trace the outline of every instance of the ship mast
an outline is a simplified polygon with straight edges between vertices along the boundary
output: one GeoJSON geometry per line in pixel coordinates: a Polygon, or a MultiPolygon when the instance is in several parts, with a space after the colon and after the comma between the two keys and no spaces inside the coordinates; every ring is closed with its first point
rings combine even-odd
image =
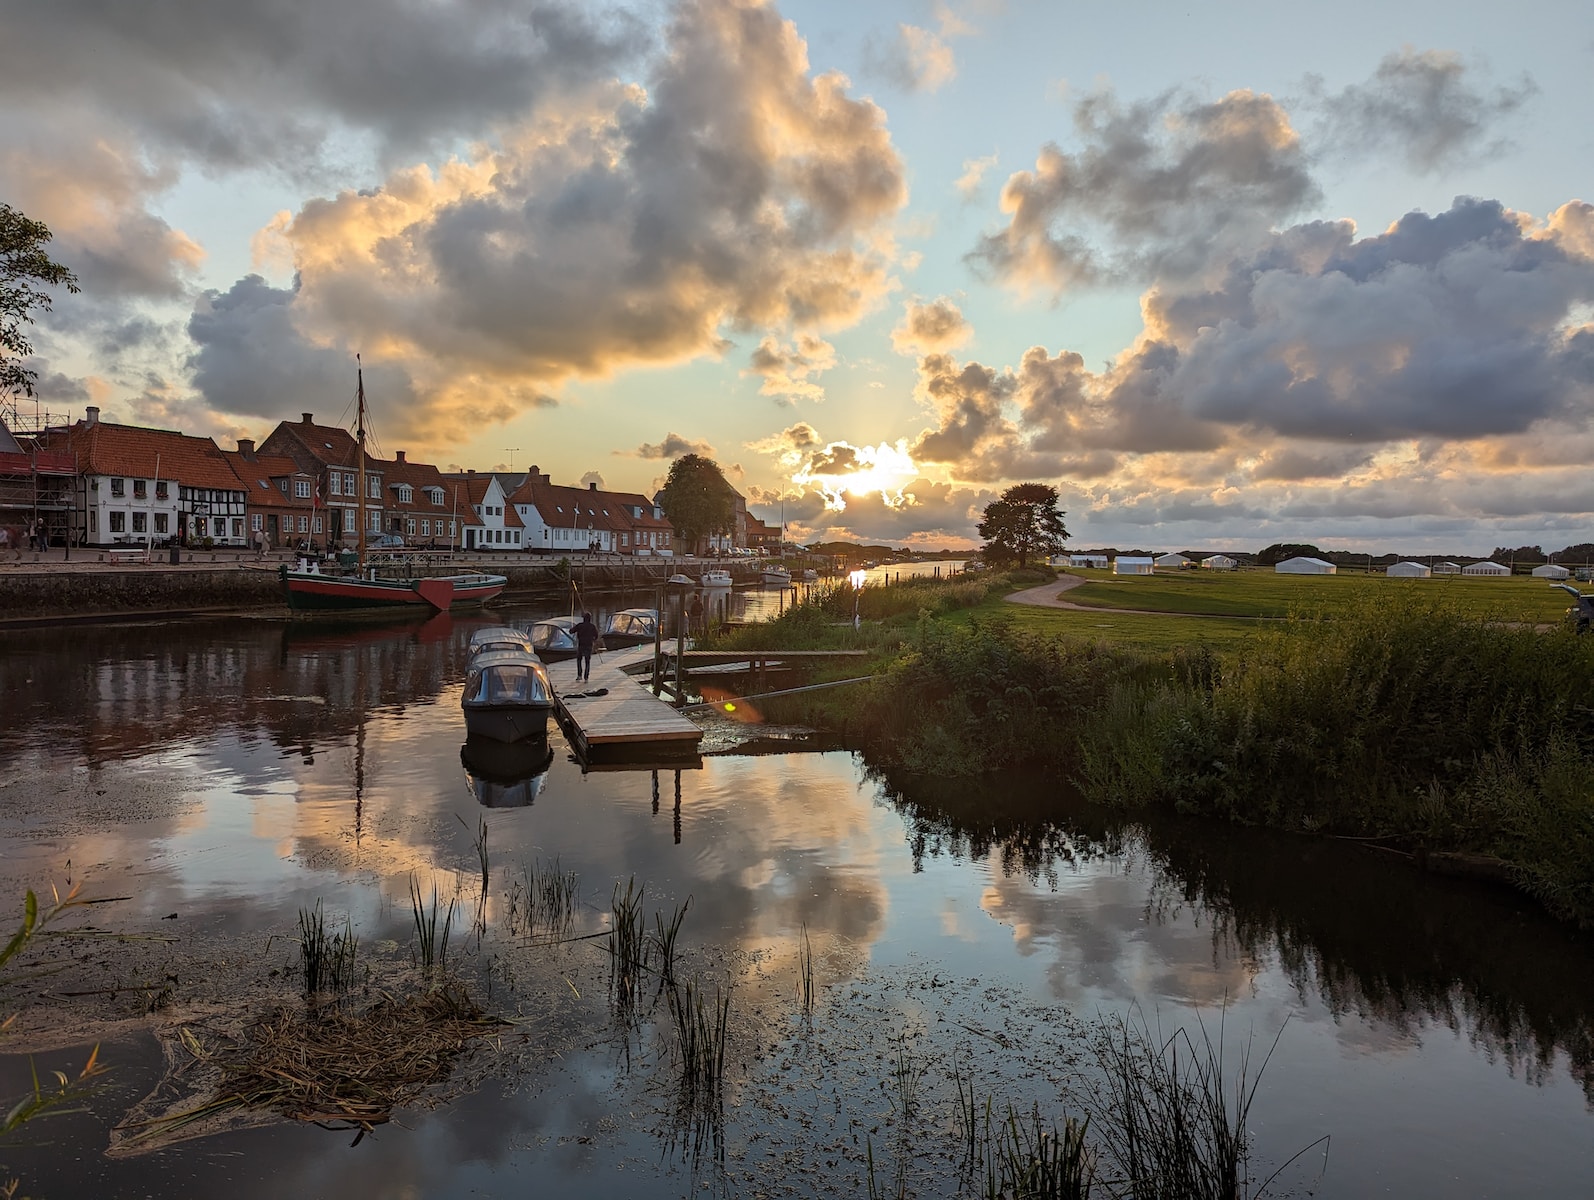
{"type": "Polygon", "coordinates": [[[357,556],[360,572],[363,576],[366,563],[366,509],[365,500],[367,488],[365,462],[366,431],[365,426],[365,399],[363,387],[363,366],[357,353],[357,438],[358,460],[357,527],[357,556]]]}

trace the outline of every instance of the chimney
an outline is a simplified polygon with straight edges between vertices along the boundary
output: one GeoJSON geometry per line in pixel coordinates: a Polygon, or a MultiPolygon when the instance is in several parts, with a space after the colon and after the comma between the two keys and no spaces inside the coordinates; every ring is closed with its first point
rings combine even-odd
{"type": "Polygon", "coordinates": [[[237,440],[238,454],[247,461],[254,461],[256,457],[255,441],[251,439],[241,438],[237,440]]]}
{"type": "Polygon", "coordinates": [[[100,409],[96,406],[88,406],[86,410],[85,426],[90,427],[94,427],[99,423],[100,409]]]}
{"type": "Polygon", "coordinates": [[[313,414],[309,412],[302,413],[302,423],[307,426],[313,425],[313,414]]]}
{"type": "Polygon", "coordinates": [[[551,486],[551,476],[548,474],[542,474],[540,477],[540,482],[545,486],[551,486]]]}
{"type": "Polygon", "coordinates": [[[540,477],[540,468],[535,464],[528,466],[528,481],[534,483],[538,481],[540,477]]]}
{"type": "Polygon", "coordinates": [[[475,477],[476,473],[475,469],[467,469],[467,477],[471,479],[475,477]]]}
{"type": "Polygon", "coordinates": [[[406,451],[402,450],[398,450],[396,453],[396,463],[401,465],[406,463],[406,451]]]}
{"type": "Polygon", "coordinates": [[[589,481],[589,491],[597,492],[598,486],[596,481],[589,481]]]}

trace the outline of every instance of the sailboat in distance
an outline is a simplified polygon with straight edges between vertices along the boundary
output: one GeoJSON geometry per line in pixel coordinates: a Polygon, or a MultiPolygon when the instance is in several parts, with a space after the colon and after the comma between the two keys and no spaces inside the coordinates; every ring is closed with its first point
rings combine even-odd
{"type": "Polygon", "coordinates": [[[379,577],[367,561],[366,497],[368,493],[366,465],[366,401],[363,386],[363,366],[357,366],[357,441],[358,457],[357,514],[357,556],[352,574],[322,573],[313,561],[302,570],[290,570],[285,563],[279,570],[290,610],[314,612],[372,610],[442,611],[457,607],[483,604],[501,594],[507,583],[506,576],[481,573],[461,573],[438,576],[379,577]]]}

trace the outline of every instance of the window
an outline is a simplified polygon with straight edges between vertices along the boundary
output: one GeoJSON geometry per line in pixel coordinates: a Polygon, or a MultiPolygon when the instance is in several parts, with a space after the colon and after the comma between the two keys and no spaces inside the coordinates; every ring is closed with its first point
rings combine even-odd
{"type": "Polygon", "coordinates": [[[236,518],[232,520],[232,538],[243,538],[243,518],[236,518]]]}
{"type": "Polygon", "coordinates": [[[406,531],[409,536],[413,536],[416,534],[417,524],[415,518],[409,518],[407,521],[407,526],[406,531]]]}
{"type": "Polygon", "coordinates": [[[147,514],[142,511],[135,511],[132,515],[132,531],[136,533],[142,533],[147,531],[147,514]]]}
{"type": "Polygon", "coordinates": [[[250,516],[250,528],[252,532],[261,532],[263,527],[263,518],[262,514],[256,513],[250,516]]]}
{"type": "Polygon", "coordinates": [[[372,511],[367,513],[367,526],[369,531],[381,533],[381,513],[377,511],[372,511]]]}
{"type": "Polygon", "coordinates": [[[448,534],[450,538],[456,536],[457,530],[456,522],[453,520],[448,521],[448,534]]]}
{"type": "Polygon", "coordinates": [[[113,533],[120,533],[125,531],[126,514],[121,511],[113,511],[109,513],[109,530],[113,533]]]}
{"type": "Polygon", "coordinates": [[[422,518],[420,522],[420,536],[431,537],[431,520],[422,518]]]}
{"type": "Polygon", "coordinates": [[[398,499],[400,503],[408,504],[413,501],[413,488],[407,484],[400,484],[397,489],[398,499]]]}
{"type": "Polygon", "coordinates": [[[351,497],[356,497],[357,495],[354,473],[343,473],[344,495],[351,497]]]}
{"type": "Polygon", "coordinates": [[[329,472],[329,494],[335,496],[341,495],[341,474],[337,472],[329,472]]]}
{"type": "Polygon", "coordinates": [[[111,495],[118,498],[124,496],[125,486],[125,480],[121,478],[111,478],[111,495]]]}
{"type": "Polygon", "coordinates": [[[289,481],[285,478],[278,480],[278,485],[283,494],[286,495],[288,491],[288,487],[289,481]]]}
{"type": "Polygon", "coordinates": [[[320,535],[323,531],[323,524],[322,517],[318,515],[313,518],[313,533],[320,535]]]}
{"type": "Polygon", "coordinates": [[[147,481],[142,479],[137,479],[133,481],[133,496],[137,499],[147,499],[147,481]]]}
{"type": "Polygon", "coordinates": [[[91,508],[88,513],[89,519],[89,532],[97,532],[97,511],[91,508]]]}
{"type": "Polygon", "coordinates": [[[302,515],[297,518],[297,529],[299,533],[308,533],[308,518],[302,515]]]}
{"type": "Polygon", "coordinates": [[[296,498],[304,499],[310,497],[310,482],[307,480],[294,480],[294,494],[296,498]]]}
{"type": "Polygon", "coordinates": [[[379,477],[375,475],[369,475],[367,478],[367,497],[373,499],[381,499],[381,481],[379,477]]]}
{"type": "Polygon", "coordinates": [[[164,501],[169,498],[169,490],[167,481],[157,480],[155,486],[155,500],[164,501]]]}
{"type": "Polygon", "coordinates": [[[154,513],[154,531],[156,534],[163,535],[168,533],[168,514],[163,512],[154,513]]]}
{"type": "Polygon", "coordinates": [[[444,494],[443,489],[435,487],[429,490],[429,495],[431,503],[435,505],[441,505],[444,501],[444,494]]]}

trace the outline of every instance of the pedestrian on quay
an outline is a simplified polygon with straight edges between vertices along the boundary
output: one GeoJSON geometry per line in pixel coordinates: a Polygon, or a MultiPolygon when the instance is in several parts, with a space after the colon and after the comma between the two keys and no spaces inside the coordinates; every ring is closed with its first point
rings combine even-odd
{"type": "Polygon", "coordinates": [[[591,612],[583,612],[582,621],[571,629],[577,643],[576,666],[578,681],[590,679],[592,652],[601,631],[593,621],[591,612]]]}
{"type": "Polygon", "coordinates": [[[699,636],[706,634],[705,613],[701,593],[694,592],[688,610],[688,635],[699,636]]]}

